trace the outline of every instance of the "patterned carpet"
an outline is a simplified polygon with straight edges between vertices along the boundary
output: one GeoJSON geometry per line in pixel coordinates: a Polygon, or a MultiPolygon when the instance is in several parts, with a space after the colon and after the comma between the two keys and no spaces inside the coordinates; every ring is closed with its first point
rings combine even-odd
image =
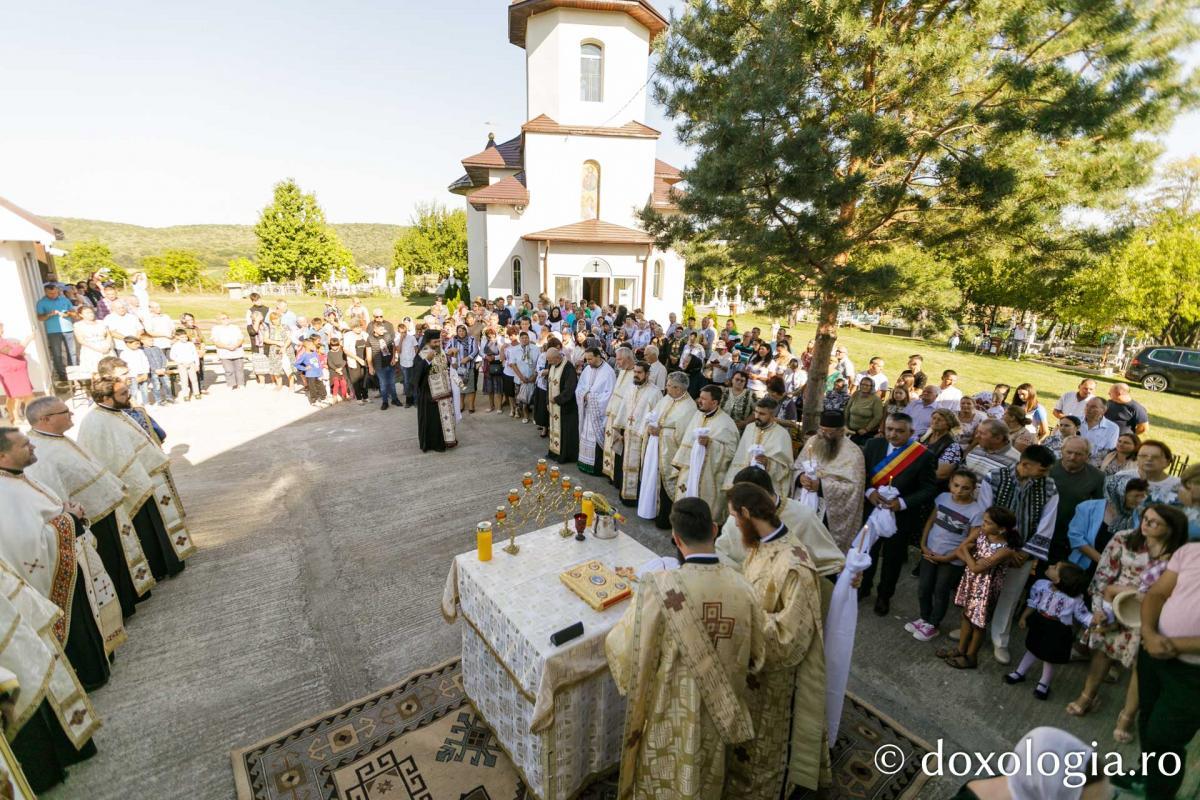
{"type": "MultiPolygon", "coordinates": [[[[399,684],[232,754],[238,800],[532,800],[523,780],[464,694],[458,659],[412,675],[399,684]]],[[[831,797],[861,800],[897,800],[916,797],[926,778],[918,770],[919,759],[929,748],[891,720],[851,695],[844,711],[842,727],[832,755],[836,787],[831,797]],[[880,774],[873,765],[874,752],[884,744],[896,744],[907,755],[906,768],[893,777],[880,774]]],[[[616,773],[585,788],[578,800],[614,800],[616,773]]],[[[796,793],[792,799],[808,797],[807,793],[796,793]]]]}

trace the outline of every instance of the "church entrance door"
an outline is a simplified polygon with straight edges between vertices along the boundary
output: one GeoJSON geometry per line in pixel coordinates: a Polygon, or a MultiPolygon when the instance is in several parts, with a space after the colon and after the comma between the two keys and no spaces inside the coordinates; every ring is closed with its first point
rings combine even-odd
{"type": "Polygon", "coordinates": [[[606,288],[607,278],[599,277],[590,277],[586,276],[582,278],[583,284],[583,300],[589,303],[594,302],[603,306],[607,303],[606,296],[606,288]]]}

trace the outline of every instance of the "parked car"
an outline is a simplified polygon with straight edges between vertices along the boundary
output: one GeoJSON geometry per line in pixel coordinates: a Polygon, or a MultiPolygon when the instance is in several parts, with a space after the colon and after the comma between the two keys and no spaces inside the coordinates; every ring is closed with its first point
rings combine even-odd
{"type": "Polygon", "coordinates": [[[1125,377],[1128,381],[1137,383],[1149,391],[1158,392],[1170,390],[1181,392],[1200,392],[1200,350],[1166,346],[1144,347],[1131,361],[1125,373],[1125,377]]]}

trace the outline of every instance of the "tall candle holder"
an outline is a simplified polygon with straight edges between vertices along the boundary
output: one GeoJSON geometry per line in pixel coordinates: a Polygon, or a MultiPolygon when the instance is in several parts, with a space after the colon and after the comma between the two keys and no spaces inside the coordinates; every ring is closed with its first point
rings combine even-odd
{"type": "MultiPolygon", "coordinates": [[[[519,552],[520,548],[515,542],[515,537],[516,529],[515,525],[508,524],[509,542],[503,549],[506,553],[514,556],[519,552]]],[[[507,513],[504,506],[498,506],[495,515],[497,529],[507,521],[507,513]]]]}
{"type": "Polygon", "coordinates": [[[524,493],[521,499],[521,503],[523,510],[521,521],[522,525],[527,524],[532,517],[532,511],[530,499],[531,490],[534,483],[533,472],[525,472],[522,477],[521,483],[524,493]]]}

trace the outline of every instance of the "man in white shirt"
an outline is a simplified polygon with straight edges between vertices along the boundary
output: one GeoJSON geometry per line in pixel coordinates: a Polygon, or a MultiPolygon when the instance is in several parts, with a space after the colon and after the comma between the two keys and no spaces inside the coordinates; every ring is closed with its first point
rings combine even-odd
{"type": "Polygon", "coordinates": [[[924,435],[930,426],[933,412],[938,408],[937,401],[939,394],[938,386],[928,385],[921,392],[919,398],[908,405],[904,411],[912,418],[913,432],[918,438],[924,435]]]}
{"type": "Polygon", "coordinates": [[[1097,384],[1094,379],[1088,378],[1081,381],[1076,392],[1064,394],[1059,398],[1052,411],[1054,417],[1059,420],[1065,416],[1074,416],[1080,419],[1084,418],[1086,405],[1090,399],[1096,395],[1097,384]]]}
{"type": "Polygon", "coordinates": [[[1115,423],[1105,417],[1107,402],[1102,398],[1094,396],[1086,401],[1079,433],[1091,444],[1091,456],[1093,464],[1115,448],[1120,434],[1120,429],[1115,423]]]}
{"type": "Polygon", "coordinates": [[[869,366],[867,371],[858,375],[854,381],[856,385],[860,383],[865,379],[871,380],[874,385],[874,390],[881,395],[887,392],[889,386],[889,382],[883,371],[884,367],[884,360],[877,356],[870,359],[869,366]]]}
{"type": "Polygon", "coordinates": [[[244,343],[246,330],[230,323],[230,317],[223,313],[218,316],[218,324],[213,326],[210,336],[217,349],[216,353],[221,363],[227,385],[232,391],[245,386],[244,363],[244,343]]]}
{"type": "Polygon", "coordinates": [[[839,345],[835,349],[834,353],[836,361],[835,368],[848,382],[854,378],[856,374],[854,365],[852,361],[849,357],[847,347],[839,345]]]}
{"type": "Polygon", "coordinates": [[[412,407],[415,402],[415,382],[413,378],[413,370],[414,362],[417,352],[417,342],[416,335],[410,332],[407,321],[402,321],[398,324],[395,340],[398,357],[398,363],[401,369],[402,381],[405,393],[405,408],[412,407]]]}
{"type": "Polygon", "coordinates": [[[942,408],[958,412],[963,394],[961,390],[955,386],[958,377],[956,371],[948,369],[943,372],[938,387],[938,398],[936,404],[937,408],[942,408]]]}
{"type": "Polygon", "coordinates": [[[661,392],[665,392],[668,373],[667,369],[659,360],[660,352],[657,346],[653,345],[647,345],[644,350],[643,355],[643,360],[649,364],[649,376],[648,381],[656,387],[661,392]]]}
{"type": "Polygon", "coordinates": [[[114,342],[118,356],[126,349],[125,337],[139,337],[143,331],[142,323],[137,316],[129,311],[128,305],[125,300],[116,300],[111,305],[111,312],[105,317],[104,324],[114,342]]]}
{"type": "Polygon", "coordinates": [[[171,318],[162,312],[160,304],[155,301],[150,301],[148,313],[145,319],[145,331],[154,337],[154,345],[166,351],[172,344],[175,325],[171,318]]]}
{"type": "Polygon", "coordinates": [[[716,335],[716,331],[713,327],[712,322],[712,317],[706,316],[701,319],[701,325],[699,333],[704,345],[706,353],[706,357],[711,356],[716,335]]]}

